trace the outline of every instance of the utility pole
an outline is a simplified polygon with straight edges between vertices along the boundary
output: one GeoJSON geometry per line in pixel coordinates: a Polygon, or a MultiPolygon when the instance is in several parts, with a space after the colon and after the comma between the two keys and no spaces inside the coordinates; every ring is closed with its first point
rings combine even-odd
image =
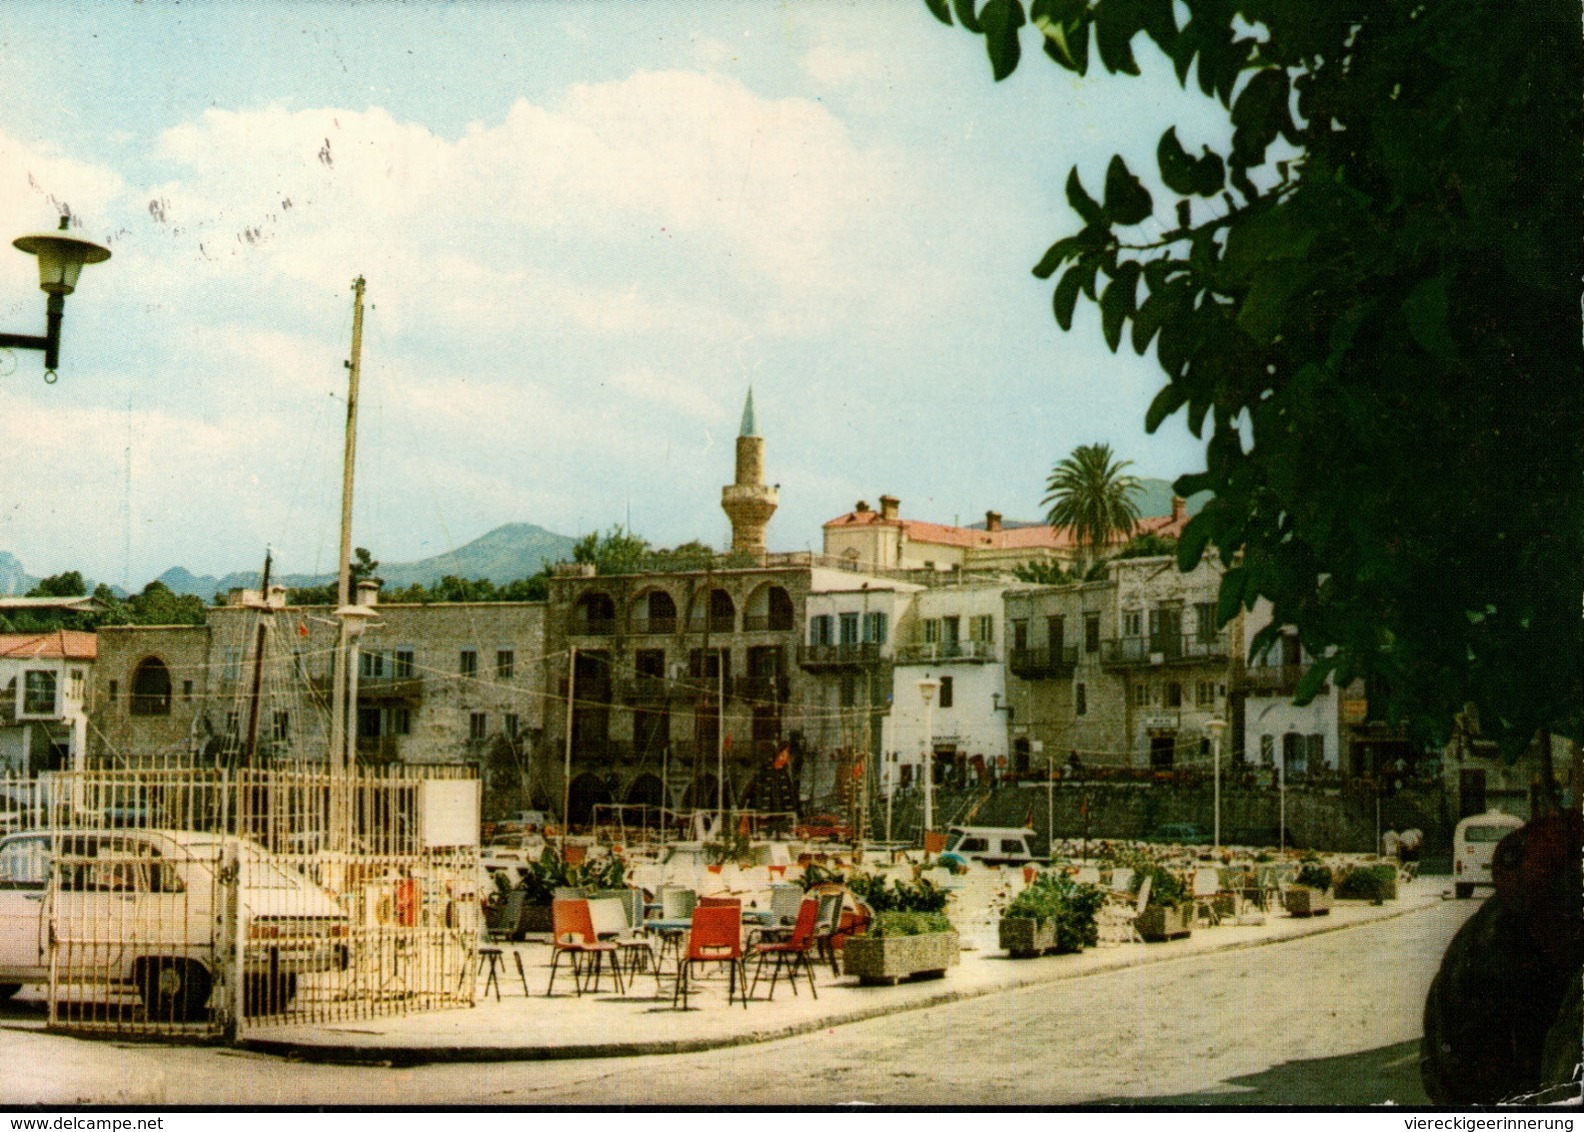
{"type": "MultiPolygon", "coordinates": [[[[365,280],[359,275],[352,284],[355,297],[350,360],[346,362],[349,377],[345,434],[336,605],[338,611],[350,605],[350,568],[358,394],[359,390],[365,280]]],[[[346,702],[347,683],[346,656],[349,633],[344,617],[340,625],[333,680],[330,755],[332,774],[345,773],[350,760],[344,736],[348,706],[346,702]]]]}

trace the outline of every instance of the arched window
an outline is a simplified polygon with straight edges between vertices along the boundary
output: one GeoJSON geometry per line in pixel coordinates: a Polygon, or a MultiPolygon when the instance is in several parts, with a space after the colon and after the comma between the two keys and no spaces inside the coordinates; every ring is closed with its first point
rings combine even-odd
{"type": "Polygon", "coordinates": [[[169,715],[171,707],[171,680],[168,668],[158,657],[148,657],[141,661],[135,670],[132,682],[130,710],[133,715],[169,715]]]}
{"type": "Polygon", "coordinates": [[[729,593],[722,589],[712,589],[707,596],[699,595],[694,600],[690,615],[690,630],[697,632],[704,631],[707,625],[709,632],[730,632],[734,630],[735,604],[729,593]]]}
{"type": "Polygon", "coordinates": [[[676,632],[677,606],[670,594],[662,590],[653,590],[639,596],[634,603],[632,614],[632,628],[636,634],[670,634],[676,632]]]}
{"type": "Polygon", "coordinates": [[[749,631],[791,631],[794,623],[794,609],[792,600],[786,590],[779,585],[767,584],[755,590],[748,600],[745,610],[744,630],[749,631]]]}

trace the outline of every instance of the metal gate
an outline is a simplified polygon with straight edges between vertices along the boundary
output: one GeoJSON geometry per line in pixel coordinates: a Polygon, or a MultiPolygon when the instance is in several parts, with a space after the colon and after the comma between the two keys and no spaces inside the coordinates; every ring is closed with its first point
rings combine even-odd
{"type": "Polygon", "coordinates": [[[469,767],[395,767],[334,776],[318,770],[191,770],[72,772],[5,784],[0,793],[19,802],[15,832],[0,846],[0,982],[46,983],[52,1027],[152,1035],[218,1036],[264,1026],[299,1025],[469,1005],[481,917],[477,846],[479,786],[469,767]]]}

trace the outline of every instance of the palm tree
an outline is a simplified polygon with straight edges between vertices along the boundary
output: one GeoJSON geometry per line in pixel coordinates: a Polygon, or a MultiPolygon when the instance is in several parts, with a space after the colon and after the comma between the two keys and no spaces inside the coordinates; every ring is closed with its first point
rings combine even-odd
{"type": "Polygon", "coordinates": [[[1087,551],[1085,572],[1105,546],[1131,535],[1140,519],[1135,497],[1142,488],[1136,477],[1124,473],[1132,461],[1115,461],[1109,444],[1079,445],[1070,456],[1055,465],[1047,481],[1047,494],[1041,504],[1049,507],[1046,520],[1052,528],[1070,530],[1078,544],[1087,551]]]}

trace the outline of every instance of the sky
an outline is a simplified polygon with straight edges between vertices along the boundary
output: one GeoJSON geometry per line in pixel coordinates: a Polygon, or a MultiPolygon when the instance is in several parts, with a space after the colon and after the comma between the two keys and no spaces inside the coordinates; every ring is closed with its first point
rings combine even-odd
{"type": "MultiPolygon", "coordinates": [[[[1164,380],[1152,357],[1108,353],[1089,303],[1065,335],[1050,316],[1050,286],[1029,272],[1051,241],[1078,228],[1062,189],[1074,164],[1097,197],[1113,152],[1147,175],[1161,131],[1174,123],[1188,148],[1227,136],[1224,113],[1177,81],[1141,36],[1142,77],[1074,76],[1045,60],[1029,27],[1019,72],[995,84],[979,37],[937,23],[920,0],[676,2],[210,3],[8,0],[0,9],[0,237],[53,229],[64,210],[114,257],[85,271],[66,308],[59,381],[46,383],[39,352],[0,353],[0,544],[37,576],[70,569],[135,590],[174,564],[213,575],[257,566],[269,545],[282,572],[334,570],[354,276],[367,279],[353,541],[391,563],[447,552],[508,521],[575,536],[623,523],[657,545],[730,542],[719,500],[748,387],[781,505],[768,530],[771,550],[819,549],[821,523],[884,493],[900,497],[904,517],[969,524],[989,510],[1035,520],[1050,467],[1079,444],[1106,441],[1142,475],[1169,478],[1203,467],[1203,447],[1176,417],[1147,437],[1144,410],[1164,380]]],[[[44,310],[32,257],[0,247],[0,330],[42,334],[44,310]]]]}

